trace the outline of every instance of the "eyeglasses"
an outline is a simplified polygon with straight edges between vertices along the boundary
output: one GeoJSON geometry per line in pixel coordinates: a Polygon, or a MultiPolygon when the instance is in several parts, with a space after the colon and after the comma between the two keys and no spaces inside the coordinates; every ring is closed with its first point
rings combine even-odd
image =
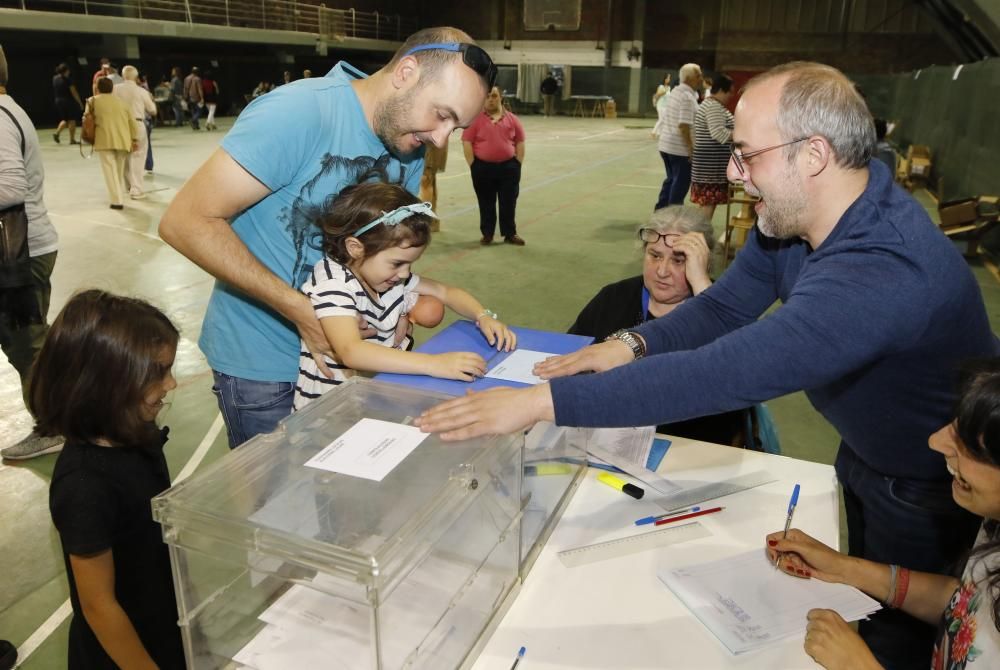
{"type": "Polygon", "coordinates": [[[749,159],[761,154],[772,150],[801,142],[810,138],[803,137],[785,143],[764,148],[747,153],[740,152],[733,144],[730,144],[731,157],[738,171],[741,176],[745,174],[744,168],[746,163],[749,159]]]}
{"type": "Polygon", "coordinates": [[[406,52],[404,57],[418,52],[432,50],[442,50],[462,53],[463,63],[483,78],[487,84],[487,89],[490,90],[494,87],[497,75],[497,68],[488,53],[477,45],[465,43],[434,43],[419,45],[406,52]]]}
{"type": "Polygon", "coordinates": [[[643,228],[638,231],[639,239],[643,242],[649,244],[654,244],[662,239],[668,248],[672,248],[676,242],[682,235],[674,232],[662,233],[650,228],[643,228]]]}

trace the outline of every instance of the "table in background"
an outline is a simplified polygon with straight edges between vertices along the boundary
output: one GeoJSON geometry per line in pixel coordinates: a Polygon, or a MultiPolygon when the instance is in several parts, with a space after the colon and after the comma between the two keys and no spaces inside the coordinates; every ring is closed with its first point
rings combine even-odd
{"type": "Polygon", "coordinates": [[[586,116],[585,102],[593,102],[593,106],[591,111],[590,116],[604,118],[606,111],[606,103],[614,99],[610,96],[586,95],[572,95],[568,98],[576,102],[571,116],[586,116]]]}
{"type": "Polygon", "coordinates": [[[595,481],[596,471],[588,473],[505,616],[470,667],[474,670],[507,670],[521,645],[528,649],[519,670],[551,670],[625,668],[632,670],[712,668],[779,668],[786,670],[817,667],[802,649],[803,636],[786,639],[761,650],[734,657],[656,576],[659,569],[716,560],[755,548],[764,551],[765,534],[783,528],[790,493],[796,482],[803,486],[793,523],[833,547],[839,546],[838,488],[832,466],[672,437],[673,442],[658,471],[671,479],[717,481],[765,468],[780,481],[718,499],[725,511],[696,519],[713,533],[710,537],[569,569],[558,560],[557,551],[651,530],[632,525],[637,518],[663,512],[652,502],[635,500],[595,481]]]}

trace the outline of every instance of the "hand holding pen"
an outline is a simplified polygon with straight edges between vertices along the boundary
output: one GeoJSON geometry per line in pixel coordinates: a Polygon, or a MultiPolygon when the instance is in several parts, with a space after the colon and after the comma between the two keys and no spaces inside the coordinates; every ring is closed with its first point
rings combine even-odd
{"type": "MultiPolygon", "coordinates": [[[[787,538],[788,532],[792,521],[793,515],[798,499],[800,491],[800,486],[797,482],[794,487],[793,492],[788,507],[786,520],[782,537],[782,539],[787,538]]],[[[778,569],[782,554],[778,553],[775,559],[775,568],[778,569]]]]}
{"type": "Polygon", "coordinates": [[[855,584],[850,575],[853,563],[857,560],[839,552],[798,529],[790,528],[787,533],[780,531],[769,534],[766,538],[768,556],[773,561],[781,557],[780,568],[784,573],[803,578],[816,578],[826,582],[855,584]]]}

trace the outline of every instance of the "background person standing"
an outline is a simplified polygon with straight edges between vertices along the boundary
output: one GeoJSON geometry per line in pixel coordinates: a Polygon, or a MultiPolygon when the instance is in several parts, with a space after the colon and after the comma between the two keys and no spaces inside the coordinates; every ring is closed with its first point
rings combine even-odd
{"type": "Polygon", "coordinates": [[[57,66],[53,80],[54,105],[59,119],[59,124],[53,136],[56,143],[60,143],[60,136],[63,128],[69,127],[70,144],[78,144],[76,137],[76,124],[82,113],[83,105],[78,92],[71,79],[69,67],[65,63],[61,63],[57,66]]]}
{"type": "Polygon", "coordinates": [[[126,160],[125,173],[126,183],[131,199],[141,199],[146,197],[143,187],[143,172],[146,161],[149,144],[149,138],[145,122],[146,116],[155,117],[158,111],[149,91],[139,86],[137,82],[139,74],[135,66],[127,65],[122,70],[124,81],[114,87],[113,93],[126,104],[136,125],[137,129],[132,149],[126,160]]]}
{"type": "Polygon", "coordinates": [[[500,231],[505,243],[523,247],[525,241],[517,235],[515,219],[516,202],[519,194],[519,185],[524,156],[525,134],[521,123],[512,112],[504,110],[499,88],[493,87],[486,99],[483,111],[462,134],[464,155],[470,167],[480,213],[481,245],[489,245],[493,242],[497,221],[497,202],[499,206],[500,231]]]}
{"type": "Polygon", "coordinates": [[[199,130],[199,120],[204,99],[201,80],[198,66],[193,66],[190,73],[184,80],[183,85],[183,96],[187,103],[190,116],[191,125],[193,130],[199,130]]]}
{"type": "Polygon", "coordinates": [[[554,72],[550,71],[546,77],[541,83],[540,89],[543,99],[543,113],[546,118],[555,114],[555,101],[556,95],[559,89],[559,82],[555,76],[554,72]]]}
{"type": "MultiPolygon", "coordinates": [[[[23,394],[26,399],[31,367],[42,345],[48,326],[46,318],[51,294],[50,279],[57,257],[58,233],[49,218],[44,201],[44,169],[37,133],[28,115],[7,93],[8,70],[4,52],[0,47],[0,162],[0,211],[23,203],[28,221],[28,242],[30,261],[30,279],[22,286],[11,287],[0,292],[0,348],[19,375],[23,394]]],[[[29,435],[0,452],[5,459],[26,459],[60,451],[64,440],[57,436],[44,436],[32,430],[29,435]]]]}
{"type": "Polygon", "coordinates": [[[694,145],[691,162],[692,168],[691,201],[700,206],[707,219],[711,220],[717,205],[728,202],[728,180],[726,172],[730,157],[730,144],[732,140],[733,116],[725,106],[728,102],[732,92],[732,80],[724,74],[716,74],[710,95],[699,105],[695,116],[694,131],[694,145]]]}
{"type": "Polygon", "coordinates": [[[130,151],[134,151],[138,144],[139,122],[133,117],[133,113],[129,106],[113,94],[114,86],[110,78],[102,78],[97,81],[98,94],[89,100],[96,122],[94,150],[100,158],[101,166],[109,196],[111,209],[118,210],[123,209],[125,164],[130,151]]]}
{"type": "Polygon", "coordinates": [[[658,147],[666,169],[667,176],[662,185],[654,210],[673,204],[683,204],[690,184],[691,174],[691,156],[694,144],[693,127],[698,106],[698,93],[702,85],[702,75],[700,67],[692,62],[681,67],[679,77],[682,82],[669,93],[664,111],[658,147]]]}

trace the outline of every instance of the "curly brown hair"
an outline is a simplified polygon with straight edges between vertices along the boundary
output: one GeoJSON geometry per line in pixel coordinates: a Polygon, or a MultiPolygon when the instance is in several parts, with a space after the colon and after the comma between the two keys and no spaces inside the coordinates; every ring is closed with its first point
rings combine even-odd
{"type": "Polygon", "coordinates": [[[418,199],[398,184],[367,182],[346,187],[327,203],[317,222],[323,233],[323,251],[330,258],[346,266],[352,260],[346,248],[346,242],[349,237],[355,237],[364,245],[364,257],[369,257],[386,249],[398,246],[421,247],[429,244],[431,216],[423,214],[414,214],[396,225],[377,225],[365,232],[359,238],[355,236],[356,231],[380,217],[384,212],[388,212],[403,206],[418,203],[418,199]]]}

